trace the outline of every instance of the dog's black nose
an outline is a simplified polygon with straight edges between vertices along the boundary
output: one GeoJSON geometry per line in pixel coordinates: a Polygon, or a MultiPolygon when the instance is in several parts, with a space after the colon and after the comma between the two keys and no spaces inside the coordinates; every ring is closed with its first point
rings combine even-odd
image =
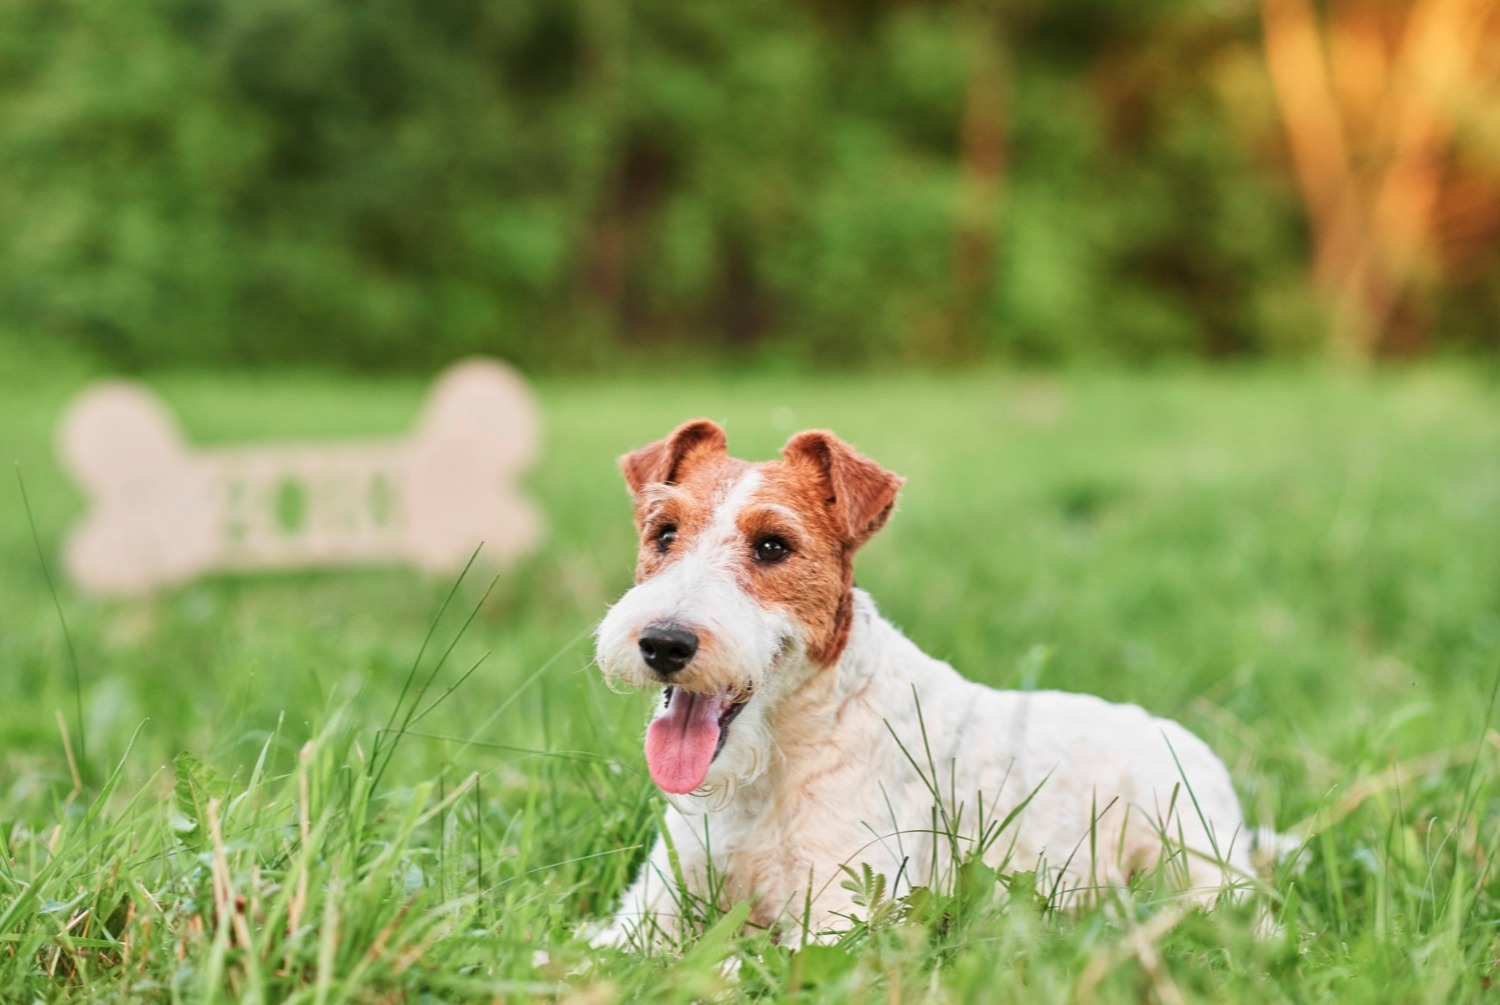
{"type": "Polygon", "coordinates": [[[658,672],[669,675],[679,672],[688,665],[698,648],[698,637],[692,632],[685,629],[658,624],[649,626],[642,631],[639,638],[639,648],[647,665],[658,672]]]}

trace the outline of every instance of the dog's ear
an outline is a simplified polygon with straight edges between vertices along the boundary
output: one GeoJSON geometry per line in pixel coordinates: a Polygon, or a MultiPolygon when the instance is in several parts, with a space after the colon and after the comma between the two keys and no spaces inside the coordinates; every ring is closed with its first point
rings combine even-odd
{"type": "Polygon", "coordinates": [[[829,431],[811,430],[794,435],[782,450],[782,459],[791,464],[809,465],[819,472],[828,490],[827,501],[849,548],[857,548],[880,529],[888,519],[904,479],[857,452],[829,431]]]}
{"type": "Polygon", "coordinates": [[[709,419],[698,419],[684,423],[668,436],[621,457],[620,466],[632,495],[637,496],[646,485],[657,483],[672,483],[680,480],[689,464],[708,456],[725,454],[727,450],[727,439],[721,427],[709,419]]]}

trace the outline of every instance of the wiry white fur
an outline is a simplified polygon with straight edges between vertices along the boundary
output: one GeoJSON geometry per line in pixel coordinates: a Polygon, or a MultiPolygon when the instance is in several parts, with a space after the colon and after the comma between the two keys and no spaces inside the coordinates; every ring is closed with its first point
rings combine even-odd
{"type": "Polygon", "coordinates": [[[798,631],[785,612],[764,609],[737,581],[745,546],[732,517],[758,483],[754,471],[731,490],[693,550],[623,596],[600,625],[598,655],[606,674],[631,684],[649,684],[635,641],[642,626],[670,620],[712,632],[713,653],[699,652],[682,681],[692,690],[750,686],[754,690],[699,794],[670,798],[663,832],[612,922],[596,941],[615,945],[675,932],[687,897],[753,900],[752,922],[783,927],[794,939],[838,929],[854,906],[839,867],[865,864],[895,880],[894,892],[942,882],[948,871],[1019,804],[1031,800],[987,848],[985,861],[1039,873],[1039,887],[1068,905],[1163,861],[1163,848],[1188,895],[1209,903],[1227,886],[1253,875],[1248,836],[1226,768],[1204,743],[1180,725],[1092,696],[1052,692],[1001,692],[975,684],[921,651],[878,613],[869,595],[857,590],[848,646],[832,668],[809,666],[798,631]]]}

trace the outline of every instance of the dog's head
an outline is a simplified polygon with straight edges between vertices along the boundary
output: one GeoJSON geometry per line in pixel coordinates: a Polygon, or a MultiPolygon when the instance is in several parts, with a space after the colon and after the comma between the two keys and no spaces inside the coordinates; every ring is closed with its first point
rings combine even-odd
{"type": "Polygon", "coordinates": [[[716,805],[728,801],[737,785],[755,779],[768,765],[776,712],[813,674],[836,663],[847,641],[852,617],[852,560],[857,549],[887,521],[902,480],[824,430],[799,433],[784,446],[779,461],[753,464],[728,456],[724,431],[710,420],[697,420],[620,459],[633,500],[640,542],[635,585],[610,610],[598,628],[597,659],[607,678],[634,686],[664,686],[664,700],[648,730],[645,749],[653,780],[668,794],[708,794],[716,805]]]}

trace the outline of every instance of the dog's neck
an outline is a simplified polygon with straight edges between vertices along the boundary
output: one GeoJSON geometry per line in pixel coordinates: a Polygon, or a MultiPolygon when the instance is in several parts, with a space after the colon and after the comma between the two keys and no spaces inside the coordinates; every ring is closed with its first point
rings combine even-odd
{"type": "Polygon", "coordinates": [[[900,633],[881,618],[872,599],[861,589],[852,590],[852,621],[846,645],[836,662],[826,667],[805,665],[795,669],[805,683],[778,703],[772,727],[777,753],[767,771],[743,791],[742,795],[772,795],[778,790],[799,787],[807,777],[825,771],[829,757],[858,749],[870,739],[865,735],[884,726],[869,716],[844,714],[851,705],[868,701],[875,707],[883,707],[868,692],[886,685],[883,670],[891,659],[892,649],[888,635],[900,633]]]}

